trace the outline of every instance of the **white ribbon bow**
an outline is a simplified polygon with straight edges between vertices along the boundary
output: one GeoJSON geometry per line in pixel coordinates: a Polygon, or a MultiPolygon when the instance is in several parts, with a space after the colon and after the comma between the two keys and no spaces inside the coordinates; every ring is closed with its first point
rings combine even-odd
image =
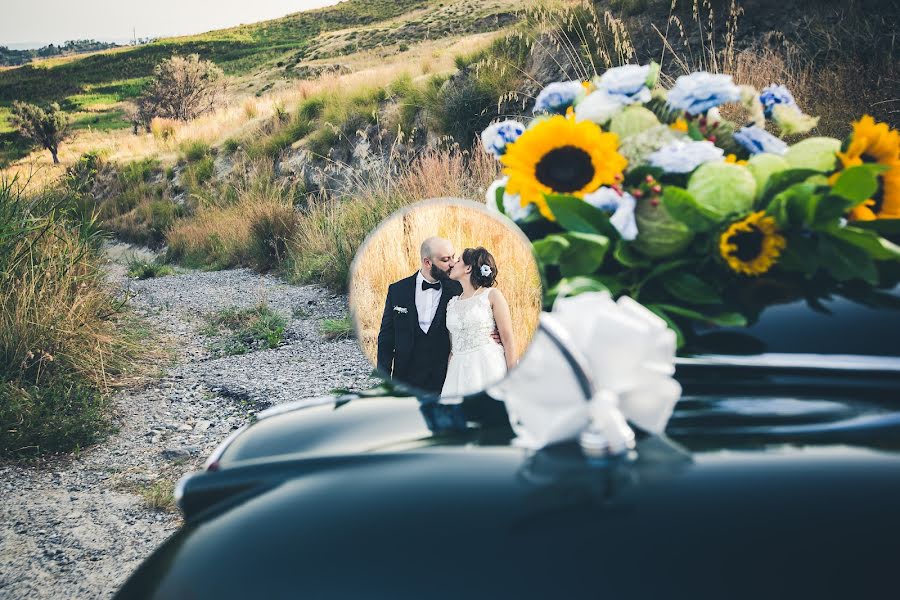
{"type": "Polygon", "coordinates": [[[629,297],[623,297],[616,301],[606,292],[592,292],[557,300],[551,313],[542,313],[542,323],[523,358],[504,380],[488,390],[492,396],[505,402],[518,444],[535,449],[577,438],[586,431],[604,430],[612,447],[633,443],[633,435],[624,423],[624,419],[651,433],[662,433],[681,393],[681,386],[673,379],[676,344],[676,336],[663,319],[629,297]],[[586,386],[573,368],[572,359],[580,361],[593,384],[594,393],[590,399],[586,398],[586,386]],[[560,349],[559,340],[567,349],[560,349]]]}

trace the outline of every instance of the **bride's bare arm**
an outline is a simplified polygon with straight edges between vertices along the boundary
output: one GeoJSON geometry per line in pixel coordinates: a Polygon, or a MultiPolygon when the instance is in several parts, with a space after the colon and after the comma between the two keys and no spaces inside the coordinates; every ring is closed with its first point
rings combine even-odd
{"type": "Polygon", "coordinates": [[[518,358],[515,354],[515,342],[510,311],[508,303],[502,293],[499,289],[493,289],[490,293],[489,299],[492,309],[495,322],[500,336],[504,351],[508,370],[512,368],[516,363],[518,358]]]}

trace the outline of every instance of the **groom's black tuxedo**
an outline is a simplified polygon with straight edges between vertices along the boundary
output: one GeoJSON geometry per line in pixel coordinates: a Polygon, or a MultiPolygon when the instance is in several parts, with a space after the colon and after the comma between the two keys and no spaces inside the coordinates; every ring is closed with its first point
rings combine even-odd
{"type": "Polygon", "coordinates": [[[441,294],[436,313],[427,333],[420,328],[416,301],[416,273],[389,286],[378,338],[377,359],[378,368],[399,382],[408,384],[427,391],[440,392],[446,375],[450,349],[449,333],[446,327],[446,309],[449,299],[461,293],[463,287],[457,282],[448,279],[441,282],[441,294]]]}

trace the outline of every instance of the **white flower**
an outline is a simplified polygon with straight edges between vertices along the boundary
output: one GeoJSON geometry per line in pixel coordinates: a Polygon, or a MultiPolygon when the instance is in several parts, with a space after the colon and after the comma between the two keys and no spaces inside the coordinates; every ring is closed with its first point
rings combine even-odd
{"type": "Polygon", "coordinates": [[[405,307],[399,306],[395,306],[394,305],[393,310],[399,313],[405,314],[408,313],[408,309],[405,307]]]}
{"type": "Polygon", "coordinates": [[[575,109],[576,121],[581,121],[588,120],[598,124],[602,124],[606,122],[626,104],[622,96],[613,95],[602,88],[593,92],[576,104],[575,109]]]}
{"type": "Polygon", "coordinates": [[[719,74],[712,74],[704,71],[701,71],[682,76],[677,79],[674,87],[669,91],[667,99],[669,105],[692,115],[697,115],[705,113],[710,109],[725,103],[738,101],[741,97],[740,89],[734,84],[731,75],[719,74]]]}
{"type": "Polygon", "coordinates": [[[585,90],[581,82],[577,80],[551,83],[542,90],[537,97],[533,111],[534,114],[543,113],[550,113],[565,114],[568,107],[573,105],[584,94],[585,90]]]}
{"type": "Polygon", "coordinates": [[[651,99],[651,94],[647,84],[651,71],[651,65],[625,65],[609,69],[596,80],[598,89],[604,90],[613,96],[619,97],[624,104],[645,103],[651,99]]]}
{"type": "Polygon", "coordinates": [[[621,193],[612,188],[604,186],[593,192],[584,196],[584,200],[596,208],[610,214],[610,222],[624,240],[630,241],[635,239],[638,233],[634,212],[636,205],[636,199],[625,191],[621,193]]]}
{"type": "Polygon", "coordinates": [[[482,144],[486,151],[498,158],[505,153],[507,145],[515,141],[525,130],[525,126],[520,122],[513,120],[508,120],[496,123],[493,123],[482,132],[481,137],[482,144]]]}
{"type": "Polygon", "coordinates": [[[667,144],[648,157],[648,163],[653,166],[658,167],[669,173],[689,173],[705,162],[724,161],[724,151],[708,141],[686,141],[676,140],[667,144]]]}
{"type": "Polygon", "coordinates": [[[480,272],[483,277],[487,277],[491,275],[492,271],[491,267],[489,265],[485,264],[480,267],[480,272]]]}
{"type": "MultiPolygon", "coordinates": [[[[519,194],[514,195],[506,194],[504,190],[502,201],[503,208],[502,212],[507,216],[514,221],[521,221],[533,213],[536,209],[532,203],[522,207],[519,194]]],[[[503,187],[505,188],[508,182],[508,177],[502,177],[491,184],[487,190],[485,200],[489,209],[496,212],[500,212],[496,199],[496,195],[498,188],[503,187]]]]}
{"type": "Polygon", "coordinates": [[[592,292],[557,300],[551,314],[542,316],[542,325],[516,369],[504,381],[488,390],[491,395],[504,401],[520,444],[533,448],[538,448],[577,437],[591,422],[619,411],[631,422],[651,433],[662,434],[681,392],[680,385],[673,379],[676,344],[676,336],[661,318],[627,296],[615,301],[606,292],[592,292]],[[570,365],[543,328],[543,322],[548,320],[563,330],[573,351],[581,357],[598,393],[587,403],[570,365]]]}

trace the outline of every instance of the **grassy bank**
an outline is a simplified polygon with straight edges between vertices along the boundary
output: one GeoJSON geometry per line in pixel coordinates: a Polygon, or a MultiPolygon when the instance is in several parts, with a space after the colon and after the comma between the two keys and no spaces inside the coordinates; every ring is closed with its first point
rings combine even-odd
{"type": "Polygon", "coordinates": [[[61,191],[33,196],[26,194],[18,180],[0,180],[0,457],[19,457],[69,451],[92,444],[109,431],[108,393],[114,379],[131,367],[138,353],[135,325],[128,323],[122,307],[115,299],[100,268],[99,251],[100,236],[90,213],[86,214],[76,198],[61,191]]]}

